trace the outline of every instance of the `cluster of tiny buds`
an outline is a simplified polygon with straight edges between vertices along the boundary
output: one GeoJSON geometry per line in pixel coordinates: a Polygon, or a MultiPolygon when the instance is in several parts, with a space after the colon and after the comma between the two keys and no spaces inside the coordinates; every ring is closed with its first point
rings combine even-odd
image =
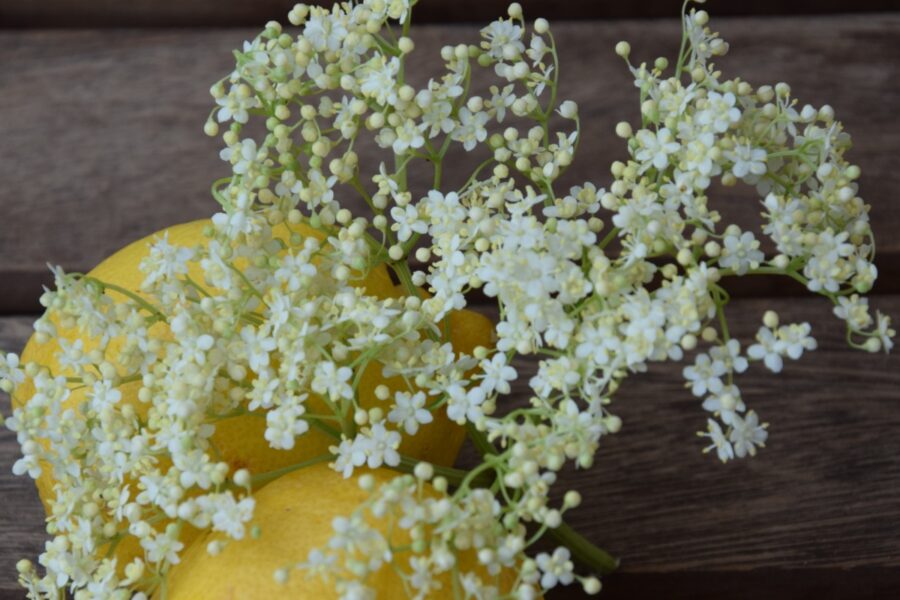
{"type": "Polygon", "coordinates": [[[565,466],[591,467],[604,437],[623,429],[611,403],[623,380],[654,362],[682,360],[685,385],[705,412],[705,450],[726,461],[755,455],[768,439],[768,426],[747,404],[736,378],[755,363],[774,373],[818,347],[808,322],[787,323],[767,310],[753,341],[732,337],[725,312],[730,278],[759,275],[787,277],[831,303],[853,348],[890,352],[895,332],[888,316],[870,310],[866,296],[877,276],[868,206],[858,194],[859,167],[846,162],[849,139],[829,106],[799,106],[787,84],[755,86],[725,77],[713,62],[729,51],[702,9],[684,12],[682,48],[677,57],[633,65],[629,43],[615,45],[640,90],[640,116],[615,126],[628,157],[612,164],[607,188],[588,181],[563,191],[558,181],[576,158],[581,129],[578,105],[560,96],[558,47],[546,18],[527,23],[520,3],[481,30],[480,42],[442,47],[443,70],[427,78],[406,78],[407,57],[417,49],[410,23],[414,0],[364,0],[328,8],[298,4],[287,16],[296,36],[274,21],[236,52],[236,68],[210,88],[214,104],[203,130],[224,143],[220,155],[232,174],[213,183],[212,194],[221,207],[194,248],[157,238],[140,266],[145,280],[139,291],[55,268],[56,287],[40,298],[48,313],[34,325],[37,344],[53,344],[57,365],[40,365],[0,353],[0,388],[23,401],[6,421],[23,450],[13,472],[55,482],[41,573],[27,560],[17,565],[30,598],[55,599],[67,588],[77,598],[154,596],[184,551],[187,527],[221,533],[206,549],[215,557],[231,542],[261,534],[253,522],[256,490],[284,474],[222,459],[215,437],[220,420],[251,415],[264,417],[264,445],[287,451],[312,430],[329,437],[328,452],[287,468],[325,463],[345,477],[355,476],[371,498],[352,515],[335,517],[332,542],[300,565],[273,566],[275,580],[287,583],[295,567],[331,577],[343,598],[367,597],[366,574],[393,567],[409,584],[412,597],[425,597],[449,572],[468,597],[536,598],[551,589],[578,581],[588,594],[601,591],[598,577],[575,574],[575,559],[601,573],[615,567],[611,557],[573,534],[564,521],[583,501],[577,490],[551,494],[565,466]],[[464,472],[404,455],[402,443],[436,421],[436,414],[467,428],[483,461],[464,472]],[[726,221],[711,198],[715,183],[755,188],[765,217],[759,230],[726,221]],[[498,319],[490,336],[464,347],[466,308],[475,295],[496,302],[498,319]],[[452,190],[445,175],[452,147],[479,155],[481,163],[452,190]],[[124,565],[95,551],[134,537],[144,553],[124,565]],[[399,543],[364,516],[394,516],[411,541],[399,543]],[[532,548],[545,533],[563,543],[551,553],[532,548]],[[375,471],[386,467],[406,473],[380,486],[375,471]],[[373,143],[385,158],[370,164],[358,150],[373,143]],[[410,186],[412,172],[431,182],[423,193],[410,186]],[[512,588],[498,592],[504,571],[517,573],[512,588]],[[477,89],[479,69],[494,75],[486,89],[477,89]],[[530,378],[518,356],[533,357],[530,378]],[[473,556],[477,570],[458,567],[473,556]]]}

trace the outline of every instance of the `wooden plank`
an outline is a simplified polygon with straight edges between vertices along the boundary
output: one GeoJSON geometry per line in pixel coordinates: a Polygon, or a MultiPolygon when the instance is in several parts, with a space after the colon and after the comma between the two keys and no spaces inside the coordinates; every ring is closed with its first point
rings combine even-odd
{"type": "MultiPolygon", "coordinates": [[[[823,300],[805,299],[739,299],[728,308],[733,333],[746,342],[754,335],[764,309],[775,308],[785,321],[809,320],[820,349],[786,366],[784,373],[774,377],[757,365],[738,379],[746,402],[771,424],[769,445],[755,458],[721,465],[712,456],[700,454],[702,443],[693,434],[705,425],[705,416],[698,403],[681,384],[679,364],[657,365],[625,382],[612,408],[624,419],[623,431],[603,441],[593,470],[563,473],[558,492],[577,487],[584,495],[584,505],[570,514],[570,522],[590,539],[622,557],[621,571],[605,580],[608,598],[660,597],[671,598],[885,598],[900,588],[900,457],[900,355],[870,355],[847,349],[840,326],[823,300]]],[[[29,480],[10,476],[9,469],[18,451],[6,432],[0,436],[0,489],[7,507],[0,518],[0,593],[13,588],[11,564],[20,556],[36,552],[41,538],[41,510],[29,480]]],[[[23,345],[27,330],[25,320],[0,319],[0,344],[16,350],[23,345]]],[[[895,315],[900,314],[900,295],[878,297],[876,307],[895,315]]],[[[522,360],[519,381],[527,382],[535,363],[522,360]]],[[[526,384],[518,384],[508,404],[524,401],[526,384]]],[[[579,598],[578,592],[564,592],[548,598],[579,598]]],[[[472,452],[467,450],[459,464],[472,465],[472,452]]]]}
{"type": "MultiPolygon", "coordinates": [[[[42,550],[46,535],[44,531],[44,514],[35,487],[32,482],[13,475],[11,471],[12,464],[20,455],[15,435],[4,426],[0,426],[0,497],[3,507],[0,511],[0,598],[22,598],[25,594],[17,587],[15,563],[23,557],[35,558],[42,550]]],[[[1,317],[0,322],[0,352],[20,351],[31,332],[32,317],[1,317]]],[[[0,391],[0,412],[7,416],[10,412],[8,397],[0,391]]]]}
{"type": "MultiPolygon", "coordinates": [[[[138,0],[126,3],[109,0],[45,0],[40,3],[2,0],[0,4],[0,25],[9,27],[99,27],[192,26],[257,26],[271,19],[282,20],[296,0],[258,0],[254,2],[203,0],[189,2],[138,0]]],[[[588,19],[659,18],[677,16],[682,2],[670,0],[643,0],[639,2],[625,2],[610,0],[520,0],[529,19],[541,16],[557,20],[588,19]]],[[[753,2],[735,2],[727,0],[708,0],[707,9],[721,15],[780,15],[888,11],[897,10],[896,3],[891,0],[795,0],[789,3],[778,0],[757,0],[753,2]]],[[[494,19],[505,14],[510,0],[428,0],[419,2],[415,10],[417,22],[475,22],[494,19]]],[[[331,6],[334,0],[321,0],[309,3],[331,6]]]]}
{"type": "MultiPolygon", "coordinates": [[[[0,31],[0,164],[2,227],[0,238],[0,313],[35,312],[41,284],[47,282],[46,262],[61,264],[69,270],[86,270],[126,243],[171,224],[209,215],[216,208],[208,193],[210,182],[228,172],[217,156],[220,142],[205,137],[200,130],[210,109],[209,84],[232,67],[231,51],[256,30],[0,31]]],[[[720,19],[715,23],[732,43],[733,53],[723,61],[725,69],[757,84],[789,80],[801,102],[831,103],[857,143],[850,157],[863,167],[862,190],[873,209],[882,278],[876,290],[900,292],[900,216],[894,191],[900,187],[900,173],[892,162],[900,147],[900,132],[893,109],[900,99],[900,14],[873,19],[862,16],[766,19],[720,19]]],[[[612,133],[618,120],[637,117],[637,96],[625,66],[610,50],[618,39],[631,39],[637,60],[676,53],[680,34],[676,20],[562,23],[556,27],[562,61],[562,94],[579,102],[585,126],[581,149],[563,184],[574,184],[588,179],[607,185],[609,163],[625,156],[624,146],[612,133]]],[[[413,32],[419,48],[409,72],[423,80],[440,68],[437,49],[445,43],[478,39],[473,26],[420,26],[413,32]]],[[[743,223],[757,223],[759,206],[750,189],[735,188],[715,201],[716,207],[743,223]]],[[[461,152],[451,158],[457,181],[476,158],[461,152]]],[[[799,290],[754,280],[751,292],[759,294],[799,290]]],[[[432,174],[427,168],[411,174],[414,188],[423,193],[432,174]]],[[[381,159],[370,144],[358,145],[364,161],[374,168],[381,159]]]]}

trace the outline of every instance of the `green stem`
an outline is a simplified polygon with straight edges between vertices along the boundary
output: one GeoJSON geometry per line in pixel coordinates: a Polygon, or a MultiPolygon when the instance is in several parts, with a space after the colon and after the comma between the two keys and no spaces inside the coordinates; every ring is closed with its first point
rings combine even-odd
{"type": "Polygon", "coordinates": [[[726,343],[730,340],[730,335],[726,317],[725,318],[724,307],[727,301],[719,290],[722,290],[717,285],[714,289],[716,309],[720,327],[723,338],[726,343]]]}
{"type": "Polygon", "coordinates": [[[684,28],[684,19],[687,13],[687,8],[689,0],[685,0],[685,1],[682,7],[682,38],[678,56],[678,60],[675,73],[675,78],[680,80],[684,65],[684,62],[686,58],[685,53],[687,46],[687,32],[684,28]]]}
{"type": "Polygon", "coordinates": [[[459,188],[461,191],[467,191],[470,185],[472,185],[476,180],[478,176],[484,168],[488,167],[494,161],[494,157],[490,157],[481,163],[473,172],[463,186],[459,188]]]}
{"type": "Polygon", "coordinates": [[[412,275],[408,265],[404,260],[390,263],[390,266],[406,289],[409,295],[422,298],[420,291],[414,284],[412,280],[412,275]]]}
{"type": "MultiPolygon", "coordinates": [[[[432,464],[435,475],[444,477],[452,487],[458,487],[469,476],[470,472],[465,470],[442,466],[432,464]]],[[[390,468],[404,473],[413,474],[415,467],[420,461],[409,456],[401,455],[401,461],[399,465],[390,468]]],[[[493,482],[493,477],[488,472],[482,472],[473,477],[469,483],[475,487],[489,488],[493,482]]]]}
{"type": "Polygon", "coordinates": [[[480,431],[470,422],[466,423],[467,434],[473,443],[481,456],[493,455],[497,454],[497,450],[484,433],[480,431]]]}
{"type": "Polygon", "coordinates": [[[605,249],[608,244],[612,242],[620,232],[619,228],[613,227],[606,235],[601,241],[598,246],[601,250],[605,249]]]}
{"type": "Polygon", "coordinates": [[[548,530],[549,535],[569,549],[576,560],[582,563],[601,575],[609,574],[616,570],[619,565],[619,560],[593,544],[576,531],[563,522],[558,528],[548,530]]]}
{"type": "MultiPolygon", "coordinates": [[[[340,440],[341,436],[340,431],[326,424],[319,418],[308,418],[307,421],[314,427],[325,433],[336,440],[340,440]]],[[[343,425],[343,421],[337,417],[332,418],[343,425]]]]}
{"type": "MultiPolygon", "coordinates": [[[[776,267],[761,266],[747,272],[746,275],[782,275],[787,276],[804,285],[805,287],[808,283],[808,280],[797,272],[798,271],[787,269],[780,269],[776,267]]],[[[731,270],[720,270],[721,276],[728,276],[736,274],[731,270]]]]}
{"type": "Polygon", "coordinates": [[[434,173],[433,186],[431,187],[435,190],[439,190],[440,188],[442,177],[442,157],[433,157],[434,173]]]}
{"type": "Polygon", "coordinates": [[[237,274],[242,280],[248,288],[249,292],[254,296],[257,297],[264,306],[268,306],[263,295],[250,281],[243,271],[238,268],[232,264],[228,264],[229,268],[237,274]]]}
{"type": "Polygon", "coordinates": [[[105,290],[110,290],[122,294],[135,302],[163,322],[167,321],[165,314],[140,296],[124,288],[111,283],[107,283],[92,277],[84,276],[84,280],[98,285],[105,290]]]}
{"type": "Polygon", "coordinates": [[[286,474],[330,460],[334,457],[329,452],[315,457],[309,460],[264,473],[255,475],[251,477],[252,486],[255,488],[261,487],[270,482],[286,474]]]}

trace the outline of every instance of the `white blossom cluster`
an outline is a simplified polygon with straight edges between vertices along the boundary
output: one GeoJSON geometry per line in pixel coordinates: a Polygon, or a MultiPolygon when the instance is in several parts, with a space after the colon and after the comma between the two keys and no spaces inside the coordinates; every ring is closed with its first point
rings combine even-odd
{"type": "MultiPolygon", "coordinates": [[[[538,598],[541,592],[578,580],[590,594],[600,591],[600,580],[593,576],[583,577],[575,574],[570,549],[560,546],[552,553],[542,552],[531,558],[524,555],[529,534],[522,522],[511,526],[500,519],[504,512],[500,499],[487,489],[471,486],[475,476],[464,479],[456,491],[448,492],[448,481],[435,473],[431,465],[423,462],[416,465],[414,476],[403,475],[377,488],[370,474],[359,477],[359,486],[372,493],[370,499],[348,516],[337,517],[333,524],[334,534],[327,549],[310,551],[308,560],[292,567],[304,570],[307,575],[326,577],[333,581],[341,598],[370,598],[361,582],[367,574],[386,567],[389,562],[400,572],[407,596],[412,598],[453,597],[450,585],[457,590],[455,598],[538,598]],[[372,526],[373,522],[390,524],[387,528],[372,526]],[[414,552],[405,551],[411,545],[414,552]]],[[[581,500],[578,492],[570,491],[565,498],[562,510],[553,511],[551,521],[560,522],[564,510],[578,506],[581,500]]],[[[291,576],[288,568],[278,571],[279,578],[291,576]]]]}
{"type": "MultiPolygon", "coordinates": [[[[786,84],[756,86],[724,76],[712,62],[729,48],[709,27],[706,12],[692,10],[684,16],[684,43],[675,63],[629,64],[641,102],[641,123],[616,126],[631,158],[612,165],[613,181],[605,188],[589,182],[561,192],[554,185],[576,156],[580,127],[577,105],[559,98],[557,46],[545,19],[526,24],[519,4],[482,30],[479,43],[443,47],[444,71],[416,87],[405,79],[413,0],[366,0],[327,8],[299,4],[287,15],[296,35],[274,22],[236,53],[237,69],[211,88],[216,105],[204,130],[224,141],[221,156],[233,173],[212,186],[220,206],[204,244],[186,249],[159,238],[143,265],[143,294],[112,301],[127,292],[97,279],[56,271],[56,288],[41,299],[48,313],[35,324],[36,340],[59,344],[59,372],[0,355],[0,387],[11,393],[31,385],[30,398],[6,420],[23,447],[16,474],[51,472],[55,484],[47,530],[53,537],[39,559],[44,575],[25,560],[19,569],[30,598],[56,598],[66,588],[81,598],[145,598],[156,592],[183,548],[185,525],[243,538],[254,511],[253,490],[273,475],[233,469],[212,443],[217,421],[244,413],[265,416],[265,442],[285,451],[314,429],[334,441],[325,459],[347,477],[367,468],[389,467],[415,472],[380,489],[355,515],[338,521],[332,544],[297,566],[333,578],[342,598],[369,598],[364,575],[387,567],[402,571],[410,597],[424,598],[450,576],[460,598],[530,598],[577,580],[591,593],[600,591],[599,579],[575,575],[563,513],[581,501],[574,490],[555,508],[549,492],[566,463],[591,467],[601,438],[623,425],[608,407],[622,380],[656,361],[683,361],[686,385],[710,415],[705,436],[722,461],[755,454],[767,439],[767,425],[744,402],[734,378],[757,360],[773,373],[817,346],[807,323],[783,324],[771,310],[749,348],[728,334],[726,279],[763,274],[788,276],[831,301],[853,347],[890,351],[894,332],[887,316],[870,314],[865,296],[876,278],[868,207],[858,195],[859,168],[843,159],[850,142],[830,107],[798,106],[786,84]],[[469,473],[434,468],[401,455],[400,442],[433,421],[438,411],[468,429],[485,461],[469,473]],[[497,346],[460,354],[451,345],[445,317],[464,307],[473,290],[497,301],[497,346]],[[743,183],[757,189],[766,221],[758,233],[725,222],[709,201],[708,190],[743,183]],[[485,156],[480,166],[455,190],[444,185],[444,160],[453,145],[485,156]],[[517,354],[540,357],[525,407],[508,408],[517,354]],[[359,382],[371,367],[405,382],[400,390],[380,384],[365,406],[359,382]],[[361,516],[369,510],[406,530],[413,543],[394,544],[361,516]],[[365,278],[389,272],[405,289],[400,299],[367,292],[365,278]],[[134,537],[144,555],[122,568],[109,549],[134,537]],[[362,164],[354,148],[369,136],[388,158],[376,165],[362,164]],[[407,183],[413,168],[430,174],[431,190],[415,196],[407,183]],[[544,532],[564,542],[555,552],[528,556],[544,532]],[[476,70],[491,70],[497,82],[481,95],[471,84],[476,70]],[[139,407],[122,401],[122,387],[138,386],[139,407]],[[87,390],[77,410],[62,407],[74,390],[87,390]],[[360,197],[371,212],[354,215],[348,197],[360,197]],[[60,329],[79,329],[82,340],[68,343],[60,329]],[[474,556],[478,570],[459,569],[462,556],[474,556]],[[503,583],[503,569],[514,569],[515,581],[503,583]]],[[[599,571],[610,568],[605,554],[580,542],[578,559],[599,571]]],[[[622,41],[615,51],[628,62],[631,47],[622,41]]]]}

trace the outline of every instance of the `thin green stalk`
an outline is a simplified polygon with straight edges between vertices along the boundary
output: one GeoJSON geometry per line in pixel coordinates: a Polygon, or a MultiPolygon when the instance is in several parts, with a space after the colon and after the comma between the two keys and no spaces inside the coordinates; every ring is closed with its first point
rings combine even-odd
{"type": "Polygon", "coordinates": [[[598,246],[601,250],[606,248],[607,245],[617,236],[620,231],[618,227],[613,227],[606,235],[601,241],[598,246]]]}
{"type": "Polygon", "coordinates": [[[685,0],[685,1],[682,7],[682,38],[678,56],[678,61],[676,67],[675,78],[680,79],[686,57],[685,53],[687,46],[687,33],[684,29],[684,25],[683,20],[687,12],[687,7],[690,0],[685,0]]]}
{"type": "Polygon", "coordinates": [[[163,322],[167,321],[166,316],[160,310],[138,295],[124,288],[114,284],[108,283],[92,277],[84,276],[83,280],[96,284],[105,290],[110,290],[121,294],[129,298],[163,322]]]}
{"type": "Polygon", "coordinates": [[[422,298],[421,292],[414,284],[412,280],[412,275],[408,265],[405,261],[390,262],[390,265],[393,270],[410,295],[422,298]]]}
{"type": "MultiPolygon", "coordinates": [[[[459,487],[471,472],[450,467],[446,467],[432,464],[433,469],[436,476],[444,477],[452,487],[459,487]]],[[[399,465],[390,468],[404,473],[413,474],[415,467],[420,461],[409,456],[401,455],[401,461],[399,465]]],[[[470,480],[469,484],[475,487],[489,488],[493,482],[493,478],[488,472],[480,472],[470,480]]]]}
{"type": "Polygon", "coordinates": [[[571,552],[574,558],[594,571],[602,575],[610,574],[618,568],[620,561],[601,548],[597,547],[568,525],[563,522],[559,527],[548,530],[548,534],[557,541],[567,547],[571,552]]]}
{"type": "Polygon", "coordinates": [[[490,442],[485,434],[477,429],[470,421],[466,425],[467,433],[470,439],[473,443],[481,456],[496,455],[497,451],[493,444],[490,442]]]}
{"type": "Polygon", "coordinates": [[[255,488],[261,487],[270,482],[286,474],[305,468],[324,462],[331,460],[333,457],[329,452],[315,457],[309,460],[257,475],[251,476],[251,485],[255,488]]]}

